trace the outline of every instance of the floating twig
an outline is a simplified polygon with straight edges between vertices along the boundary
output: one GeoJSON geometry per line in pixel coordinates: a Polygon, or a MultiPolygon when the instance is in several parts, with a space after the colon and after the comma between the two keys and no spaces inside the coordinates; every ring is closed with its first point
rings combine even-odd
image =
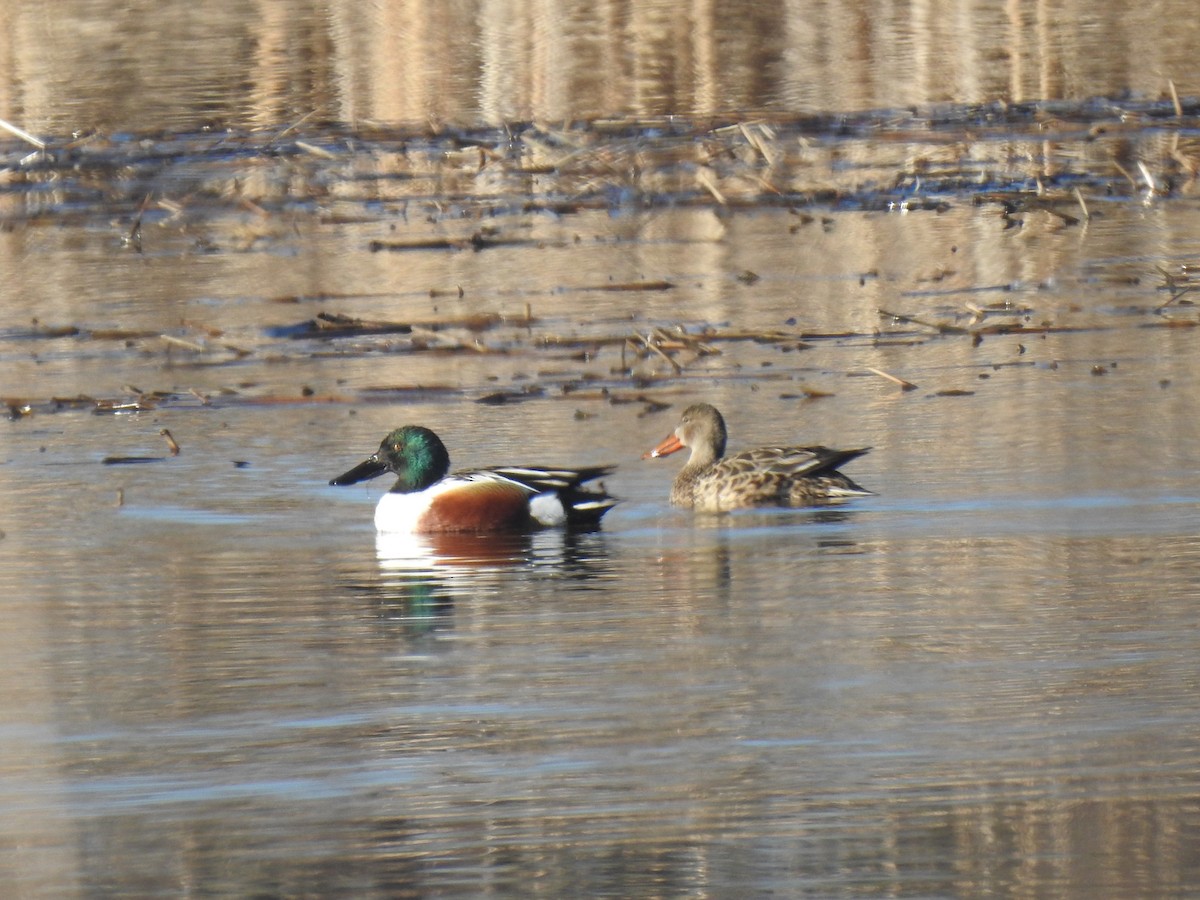
{"type": "Polygon", "coordinates": [[[330,160],[336,159],[337,155],[326,149],[306,142],[297,140],[293,143],[296,148],[310,155],[320,158],[330,160]]]}
{"type": "Polygon", "coordinates": [[[1111,164],[1129,181],[1131,191],[1137,192],[1137,184],[1136,180],[1130,172],[1118,161],[1114,159],[1111,164]]]}
{"type": "Polygon", "coordinates": [[[1138,168],[1144,179],[1150,193],[1160,193],[1158,183],[1143,160],[1139,160],[1137,164],[1138,168]]]}
{"type": "Polygon", "coordinates": [[[196,352],[204,352],[206,348],[203,345],[165,334],[162,334],[158,337],[170,346],[176,346],[196,352]]]}
{"type": "Polygon", "coordinates": [[[1182,280],[1161,266],[1156,266],[1156,270],[1163,279],[1163,285],[1169,291],[1170,297],[1156,308],[1156,311],[1161,311],[1177,301],[1186,294],[1200,290],[1200,284],[1188,280],[1188,273],[1185,272],[1182,280]]]}
{"type": "Polygon", "coordinates": [[[799,393],[794,393],[788,392],[779,394],[779,398],[788,400],[797,399],[801,399],[810,401],[827,398],[835,396],[835,393],[805,387],[801,389],[799,393]]]}
{"type": "Polygon", "coordinates": [[[654,280],[652,281],[624,282],[582,286],[570,289],[576,291],[634,292],[651,292],[672,290],[675,286],[673,282],[662,280],[654,280]]]}
{"type": "MultiPolygon", "coordinates": [[[[972,303],[968,302],[963,305],[972,315],[970,325],[975,326],[989,317],[1006,316],[1028,316],[1032,311],[1031,307],[1021,306],[1014,306],[1007,302],[982,307],[972,303]]],[[[973,334],[978,338],[978,330],[973,334]]]]}
{"type": "Polygon", "coordinates": [[[928,322],[910,315],[902,314],[878,308],[878,312],[882,317],[931,329],[939,333],[947,334],[968,334],[968,329],[948,324],[928,322]]]}
{"type": "Polygon", "coordinates": [[[728,205],[727,200],[707,172],[701,171],[696,176],[697,182],[709,192],[717,202],[723,206],[728,205]]]}
{"type": "Polygon", "coordinates": [[[679,363],[659,346],[653,334],[649,335],[645,335],[637,334],[634,339],[639,342],[649,351],[659,356],[669,364],[677,375],[682,373],[683,369],[679,363]]]}
{"type": "Polygon", "coordinates": [[[6,131],[16,137],[30,144],[41,151],[45,151],[47,147],[47,143],[26,131],[11,123],[3,119],[0,119],[0,129],[6,131]]]}
{"type": "Polygon", "coordinates": [[[268,329],[268,333],[273,337],[284,337],[296,340],[318,338],[358,337],[370,335],[409,334],[413,332],[413,325],[406,323],[371,321],[338,313],[320,312],[316,317],[294,325],[278,326],[268,329]]]}
{"type": "Polygon", "coordinates": [[[517,238],[502,238],[481,232],[477,232],[464,238],[438,238],[397,241],[387,241],[373,240],[368,243],[368,251],[374,253],[384,251],[396,252],[440,250],[466,250],[471,249],[477,251],[499,247],[540,246],[544,243],[533,239],[517,238]]]}
{"type": "Polygon", "coordinates": [[[1086,221],[1090,221],[1091,216],[1085,201],[1079,188],[1077,185],[1074,189],[1074,194],[1082,212],[1083,218],[1086,221]]]}
{"type": "Polygon", "coordinates": [[[139,253],[142,253],[142,222],[143,216],[151,200],[152,194],[148,193],[144,198],[139,208],[129,232],[125,240],[126,245],[131,247],[139,253]]]}
{"type": "Polygon", "coordinates": [[[917,385],[881,370],[870,366],[864,366],[865,370],[892,382],[900,386],[903,391],[909,391],[917,389],[917,385]]]}
{"type": "Polygon", "coordinates": [[[303,123],[316,114],[317,110],[311,110],[291,124],[285,127],[274,135],[266,144],[269,146],[277,142],[291,132],[299,128],[303,123]]]}

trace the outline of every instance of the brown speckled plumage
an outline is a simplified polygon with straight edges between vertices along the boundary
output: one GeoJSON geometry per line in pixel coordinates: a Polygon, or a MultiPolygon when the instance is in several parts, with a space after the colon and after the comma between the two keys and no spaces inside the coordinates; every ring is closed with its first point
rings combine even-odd
{"type": "Polygon", "coordinates": [[[647,456],[662,456],[686,447],[692,451],[689,460],[675,478],[670,497],[671,504],[704,512],[718,512],[754,506],[802,506],[836,502],[847,497],[871,494],[840,472],[838,467],[868,452],[869,448],[839,450],[822,447],[762,447],[724,457],[727,434],[722,415],[710,404],[696,404],[686,409],[676,430],[647,456]]]}

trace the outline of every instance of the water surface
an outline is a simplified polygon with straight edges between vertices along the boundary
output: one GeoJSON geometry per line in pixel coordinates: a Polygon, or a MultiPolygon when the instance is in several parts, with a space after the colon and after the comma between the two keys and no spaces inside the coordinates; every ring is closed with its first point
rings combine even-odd
{"type": "Polygon", "coordinates": [[[520,4],[386,5],[366,11],[230,4],[225,18],[77,2],[53,19],[32,3],[13,7],[6,46],[13,72],[0,114],[51,138],[45,158],[17,139],[0,144],[0,399],[0,647],[0,842],[5,896],[1038,896],[1189,896],[1200,879],[1200,646],[1194,622],[1200,570],[1195,269],[1200,262],[1196,103],[1188,98],[1188,14],[1150,40],[1143,13],[1105,8],[1060,22],[983,3],[968,13],[734,4],[681,17],[652,2],[540,15],[520,4]],[[338,489],[327,484],[405,421],[434,428],[462,468],[493,463],[618,464],[606,487],[623,499],[597,533],[379,540],[370,522],[383,482],[338,489]],[[840,507],[691,517],[665,502],[677,462],[639,460],[701,398],[725,410],[733,448],[785,441],[873,447],[848,473],[877,494],[840,507]],[[1162,91],[1166,74],[1184,90],[1179,115],[1162,91]],[[515,120],[620,119],[532,126],[515,120]],[[72,141],[83,114],[99,131],[72,141]]]}

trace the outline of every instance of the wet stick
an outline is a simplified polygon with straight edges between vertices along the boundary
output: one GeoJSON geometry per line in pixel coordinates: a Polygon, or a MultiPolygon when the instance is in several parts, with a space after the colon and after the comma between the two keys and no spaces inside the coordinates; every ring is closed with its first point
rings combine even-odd
{"type": "Polygon", "coordinates": [[[45,142],[15,125],[0,118],[0,128],[8,132],[14,136],[30,144],[39,150],[44,151],[48,145],[45,142]]]}
{"type": "Polygon", "coordinates": [[[917,385],[881,370],[870,366],[865,366],[864,369],[869,372],[892,382],[900,386],[903,391],[909,391],[917,389],[917,385]]]}

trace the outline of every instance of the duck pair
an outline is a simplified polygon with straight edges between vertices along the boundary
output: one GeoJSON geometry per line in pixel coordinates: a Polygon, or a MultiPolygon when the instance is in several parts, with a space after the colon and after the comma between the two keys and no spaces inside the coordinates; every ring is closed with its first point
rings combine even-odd
{"type": "MultiPolygon", "coordinates": [[[[449,473],[450,461],[446,447],[432,430],[409,424],[389,433],[373,456],[329,482],[333,485],[349,485],[392,472],[398,480],[376,507],[375,524],[380,532],[430,533],[503,531],[555,526],[593,528],[618,501],[602,488],[589,489],[586,485],[613,472],[613,465],[577,468],[497,467],[449,473]]],[[[709,403],[687,407],[675,431],[642,458],[657,458],[689,447],[690,459],[675,479],[670,498],[673,504],[707,513],[757,506],[800,506],[831,502],[871,494],[839,471],[840,466],[866,453],[870,449],[836,450],[823,447],[762,447],[724,457],[727,433],[723,416],[709,403]]]]}

